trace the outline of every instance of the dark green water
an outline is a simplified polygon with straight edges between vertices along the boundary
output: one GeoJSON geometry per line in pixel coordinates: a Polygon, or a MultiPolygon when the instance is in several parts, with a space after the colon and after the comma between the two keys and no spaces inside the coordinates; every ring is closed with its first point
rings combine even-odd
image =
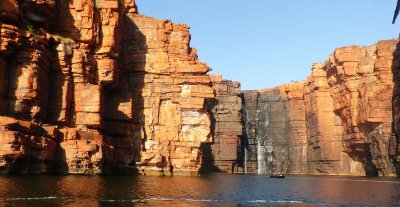
{"type": "Polygon", "coordinates": [[[199,177],[137,177],[109,176],[103,177],[97,176],[0,176],[0,206],[400,206],[400,180],[392,178],[336,177],[290,176],[284,179],[274,179],[263,176],[218,174],[199,177]]]}

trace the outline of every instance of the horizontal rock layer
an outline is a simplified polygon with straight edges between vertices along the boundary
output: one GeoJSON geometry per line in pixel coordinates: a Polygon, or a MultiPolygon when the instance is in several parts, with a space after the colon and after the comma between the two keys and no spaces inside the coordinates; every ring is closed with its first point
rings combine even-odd
{"type": "Polygon", "coordinates": [[[326,62],[313,65],[312,73],[306,80],[284,85],[271,89],[252,91],[244,91],[243,95],[246,111],[246,132],[249,142],[249,156],[250,170],[265,173],[277,172],[299,174],[346,175],[371,175],[394,176],[398,165],[399,157],[398,119],[399,115],[398,92],[398,63],[397,40],[380,41],[372,47],[361,47],[353,46],[336,49],[326,62]]]}
{"type": "Polygon", "coordinates": [[[198,60],[196,50],[190,47],[189,26],[139,15],[134,0],[57,0],[35,1],[1,0],[0,5],[0,172],[17,173],[112,173],[125,172],[149,175],[197,175],[198,171],[249,172],[268,173],[274,171],[300,174],[361,175],[380,175],[391,176],[400,171],[400,132],[399,57],[396,41],[382,41],[371,47],[352,46],[337,49],[324,64],[315,64],[307,80],[284,85],[271,89],[240,92],[240,83],[224,80],[218,75],[206,75],[210,68],[198,60]]]}
{"type": "Polygon", "coordinates": [[[159,20],[138,14],[134,0],[88,0],[72,1],[66,0],[30,1],[2,0],[0,4],[0,166],[1,172],[35,173],[57,172],[70,173],[114,173],[120,170],[150,174],[197,174],[201,164],[200,144],[210,141],[210,119],[205,106],[205,100],[215,98],[210,77],[206,74],[211,68],[197,60],[196,49],[190,48],[190,37],[188,25],[174,24],[167,20],[159,20]]]}
{"type": "Polygon", "coordinates": [[[216,95],[215,99],[211,99],[207,101],[207,108],[211,116],[211,121],[212,143],[203,143],[201,148],[203,155],[203,165],[202,172],[220,172],[237,173],[243,171],[241,162],[239,162],[238,156],[243,149],[241,148],[242,122],[241,109],[242,111],[242,101],[240,95],[240,83],[234,81],[222,80],[222,75],[211,75],[214,92],[216,95]]]}

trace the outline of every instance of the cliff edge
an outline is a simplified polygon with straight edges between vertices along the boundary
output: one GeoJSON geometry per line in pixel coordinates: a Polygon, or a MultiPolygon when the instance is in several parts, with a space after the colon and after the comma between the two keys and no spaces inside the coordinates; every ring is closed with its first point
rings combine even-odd
{"type": "Polygon", "coordinates": [[[250,162],[255,164],[251,170],[261,173],[269,173],[273,171],[296,174],[339,175],[366,175],[395,176],[399,171],[399,105],[398,84],[399,56],[397,40],[379,41],[376,45],[368,47],[351,46],[336,49],[324,63],[314,64],[312,68],[312,73],[306,80],[287,84],[270,89],[243,92],[243,97],[247,111],[245,132],[253,144],[248,147],[250,152],[250,162]]]}
{"type": "Polygon", "coordinates": [[[214,98],[211,80],[207,73],[211,68],[197,60],[196,49],[189,47],[190,37],[188,25],[174,24],[168,20],[159,20],[138,14],[134,0],[48,0],[44,1],[28,0],[23,1],[11,0],[1,0],[0,5],[0,167],[2,172],[28,173],[47,173],[51,172],[72,173],[113,173],[121,171],[145,174],[196,174],[201,166],[200,144],[210,141],[210,119],[205,106],[205,100],[214,98]]]}

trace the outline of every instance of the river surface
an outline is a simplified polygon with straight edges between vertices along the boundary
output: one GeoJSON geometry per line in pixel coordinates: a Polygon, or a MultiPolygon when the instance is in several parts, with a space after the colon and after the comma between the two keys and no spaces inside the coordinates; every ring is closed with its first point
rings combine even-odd
{"type": "Polygon", "coordinates": [[[0,206],[314,206],[400,206],[400,180],[395,178],[337,177],[333,176],[326,177],[306,176],[289,176],[284,179],[275,179],[264,176],[246,175],[215,174],[198,177],[149,177],[141,176],[137,177],[121,176],[0,176],[0,206]]]}

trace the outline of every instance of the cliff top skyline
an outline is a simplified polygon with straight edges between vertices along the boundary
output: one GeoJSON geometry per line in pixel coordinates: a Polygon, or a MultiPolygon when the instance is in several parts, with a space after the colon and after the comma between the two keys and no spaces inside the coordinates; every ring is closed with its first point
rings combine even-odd
{"type": "Polygon", "coordinates": [[[350,1],[343,0],[331,1],[315,1],[307,0],[294,2],[289,0],[273,1],[264,1],[258,0],[251,3],[233,3],[227,0],[211,1],[212,0],[198,1],[172,0],[168,1],[156,0],[137,0],[140,13],[163,19],[170,19],[174,22],[191,25],[192,38],[191,45],[198,49],[199,59],[207,64],[213,69],[212,73],[223,74],[223,78],[240,81],[244,90],[252,89],[271,88],[287,82],[302,80],[306,78],[311,69],[312,63],[324,62],[326,58],[335,48],[350,45],[370,45],[382,39],[390,39],[398,37],[399,26],[390,24],[397,1],[360,0],[350,1]]]}

